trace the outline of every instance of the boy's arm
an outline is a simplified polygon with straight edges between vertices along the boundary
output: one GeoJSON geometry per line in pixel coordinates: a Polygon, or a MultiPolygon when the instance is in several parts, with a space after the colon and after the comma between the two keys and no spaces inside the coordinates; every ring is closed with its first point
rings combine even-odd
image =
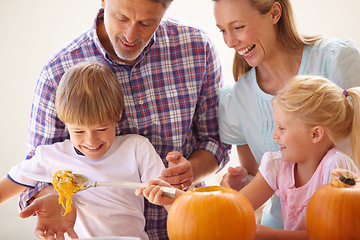
{"type": "Polygon", "coordinates": [[[13,197],[18,195],[26,189],[27,189],[27,187],[19,185],[12,181],[6,176],[5,176],[0,179],[0,204],[12,198],[13,197]]]}

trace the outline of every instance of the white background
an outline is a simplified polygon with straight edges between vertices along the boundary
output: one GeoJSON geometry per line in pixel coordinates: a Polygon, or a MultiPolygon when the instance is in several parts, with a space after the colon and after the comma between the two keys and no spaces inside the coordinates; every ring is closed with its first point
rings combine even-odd
{"type": "MultiPolygon", "coordinates": [[[[42,66],[48,57],[61,46],[91,25],[100,5],[100,0],[14,0],[0,2],[0,22],[1,26],[0,49],[0,107],[1,111],[0,126],[0,176],[5,175],[11,166],[23,160],[25,153],[25,145],[32,98],[34,87],[42,66]]],[[[360,0],[292,0],[294,10],[300,32],[321,34],[328,37],[351,38],[360,46],[360,16],[357,12],[360,8],[360,0]]],[[[206,30],[212,38],[221,58],[226,82],[232,82],[231,66],[233,51],[227,48],[223,41],[220,33],[215,26],[212,10],[212,0],[175,0],[168,11],[167,15],[190,23],[206,30]]],[[[16,239],[35,239],[33,234],[35,223],[34,219],[23,220],[18,217],[18,201],[16,198],[0,205],[0,239],[9,240],[16,239]]]]}

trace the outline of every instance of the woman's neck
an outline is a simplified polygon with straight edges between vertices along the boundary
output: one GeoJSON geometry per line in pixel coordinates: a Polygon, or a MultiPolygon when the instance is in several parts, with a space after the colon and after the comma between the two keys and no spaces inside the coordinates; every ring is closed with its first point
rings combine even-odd
{"type": "Polygon", "coordinates": [[[303,48],[295,50],[290,50],[283,47],[278,47],[272,50],[271,58],[266,59],[262,64],[256,67],[256,75],[258,84],[261,89],[265,92],[269,94],[274,95],[283,87],[290,78],[297,75],[300,67],[302,58],[303,48]]]}

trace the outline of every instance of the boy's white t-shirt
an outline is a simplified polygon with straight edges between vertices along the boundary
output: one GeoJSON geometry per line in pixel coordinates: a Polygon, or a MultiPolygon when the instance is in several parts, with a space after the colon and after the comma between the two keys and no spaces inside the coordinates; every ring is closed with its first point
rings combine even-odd
{"type": "MultiPolygon", "coordinates": [[[[34,187],[38,181],[47,182],[51,182],[52,174],[59,170],[72,170],[74,173],[87,175],[91,180],[99,182],[118,181],[129,181],[146,183],[148,179],[158,178],[165,167],[161,159],[148,139],[139,135],[131,134],[125,135],[117,136],[113,144],[107,152],[100,159],[90,159],[76,152],[70,140],[50,145],[38,146],[34,156],[30,161],[26,160],[15,166],[9,171],[8,175],[13,181],[26,186],[34,187]]],[[[135,190],[120,187],[102,186],[100,187],[92,188],[73,194],[73,202],[75,203],[77,211],[77,217],[74,229],[80,237],[115,236],[129,236],[138,237],[141,239],[149,239],[144,229],[145,225],[144,208],[144,196],[135,196],[135,190]]]]}

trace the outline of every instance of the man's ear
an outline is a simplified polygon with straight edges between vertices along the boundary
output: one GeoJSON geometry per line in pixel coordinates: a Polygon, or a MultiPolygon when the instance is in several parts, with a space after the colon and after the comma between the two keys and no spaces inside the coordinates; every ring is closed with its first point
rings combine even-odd
{"type": "Polygon", "coordinates": [[[314,128],[313,126],[312,133],[312,139],[313,143],[317,143],[321,141],[324,137],[325,135],[325,131],[323,127],[321,126],[315,126],[314,128]]]}
{"type": "Polygon", "coordinates": [[[282,15],[282,7],[279,2],[275,1],[270,11],[272,20],[273,20],[273,24],[276,24],[278,22],[282,15]]]}

